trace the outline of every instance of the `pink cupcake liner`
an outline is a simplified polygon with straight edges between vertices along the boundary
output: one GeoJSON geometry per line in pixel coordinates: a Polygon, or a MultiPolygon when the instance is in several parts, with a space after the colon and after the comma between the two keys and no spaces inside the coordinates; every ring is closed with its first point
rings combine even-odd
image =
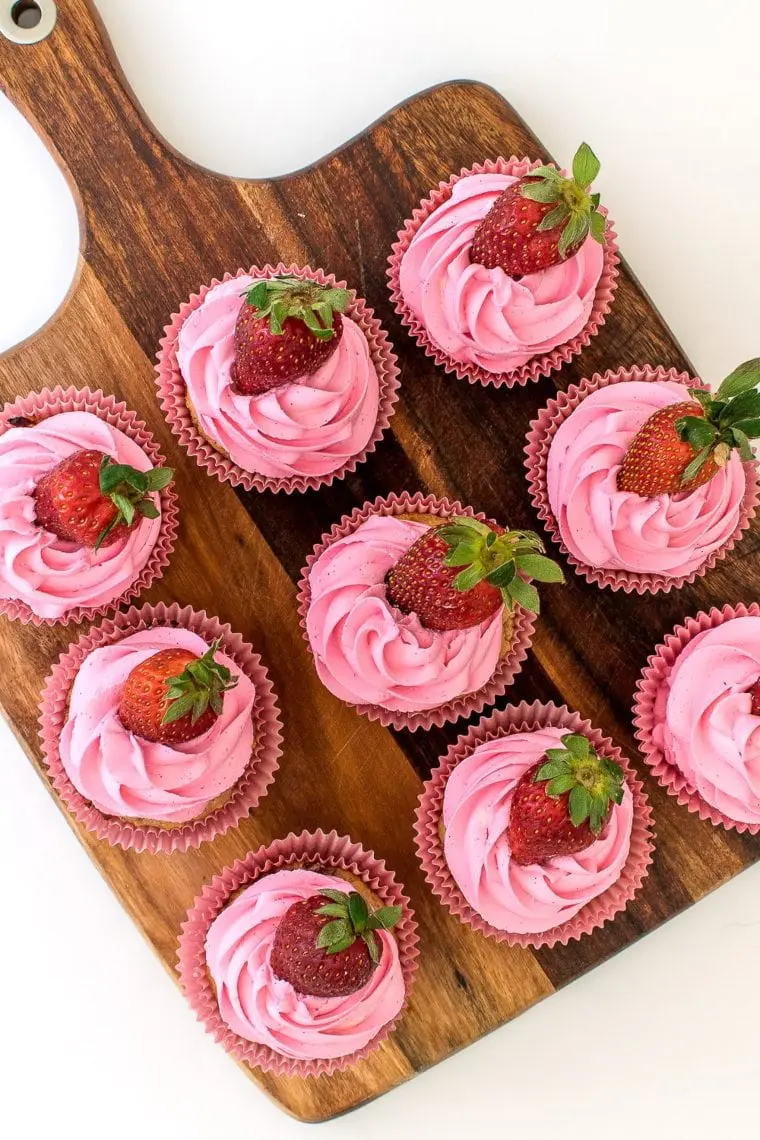
{"type": "Polygon", "coordinates": [[[677,659],[694,636],[738,617],[760,616],[760,607],[756,602],[749,605],[740,603],[735,606],[726,604],[720,609],[714,607],[708,612],[700,611],[695,618],[689,617],[666,636],[664,642],[658,645],[648,661],[637,684],[633,712],[635,734],[646,762],[662,787],[682,805],[703,820],[708,820],[715,825],[754,835],[760,833],[760,825],[734,820],[703,799],[678,768],[670,764],[652,738],[652,732],[655,725],[655,708],[658,692],[677,659]]]}
{"type": "Polygon", "coordinates": [[[326,475],[271,478],[247,471],[218,449],[199,433],[187,406],[185,385],[177,360],[179,330],[187,317],[201,305],[210,289],[233,278],[242,276],[269,277],[286,274],[333,287],[346,288],[346,282],[338,282],[334,275],[309,267],[287,266],[281,262],[274,267],[268,263],[262,268],[239,269],[233,274],[227,271],[221,280],[215,278],[180,306],[179,312],[172,314],[157,355],[156,378],[159,401],[172,432],[198,464],[220,480],[245,489],[298,492],[329,485],[351,473],[372,453],[388,427],[397,402],[400,370],[388,336],[366,302],[350,289],[351,299],[347,313],[361,328],[367,340],[371,357],[379,377],[379,411],[374,433],[364,449],[348,459],[343,466],[326,475]]]}
{"type": "MultiPolygon", "coordinates": [[[[479,713],[505,693],[521,669],[531,644],[535,626],[535,615],[517,606],[514,612],[513,642],[508,654],[501,658],[491,679],[478,692],[462,695],[433,709],[409,713],[392,711],[373,704],[350,705],[360,714],[387,727],[427,730],[433,726],[439,727],[474,713],[479,713]]],[[[301,627],[312,657],[313,653],[306,629],[306,621],[311,599],[309,576],[312,567],[325,550],[335,542],[353,533],[373,515],[398,515],[410,513],[429,513],[439,517],[457,514],[488,521],[485,515],[459,503],[418,492],[413,495],[404,492],[366,503],[341,519],[312,551],[303,570],[298,589],[298,609],[301,627]]]]}
{"type": "MultiPolygon", "coordinates": [[[[10,422],[17,419],[35,422],[63,412],[89,412],[121,431],[141,448],[154,466],[168,464],[144,422],[122,402],[100,390],[56,387],[29,393],[5,405],[0,412],[0,436],[17,424],[10,422]]],[[[124,593],[110,601],[95,607],[75,606],[57,619],[38,616],[25,601],[0,598],[0,613],[23,624],[44,625],[67,625],[95,619],[117,610],[122,604],[132,601],[163,575],[173,549],[177,533],[177,498],[171,484],[159,492],[161,507],[161,524],[156,543],[146,565],[124,593]]]]}
{"type": "Polygon", "coordinates": [[[601,587],[642,594],[664,592],[679,588],[703,576],[730,552],[739,541],[754,517],[760,497],[757,462],[745,462],[746,487],[737,528],[726,543],[711,553],[702,565],[688,575],[675,577],[593,567],[582,562],[570,553],[562,540],[558,524],[550,505],[547,484],[548,455],[555,435],[561,424],[590,393],[612,384],[634,381],[660,382],[675,381],[687,387],[708,387],[704,383],[674,369],[645,365],[629,369],[609,370],[568,388],[567,392],[559,392],[531,423],[525,450],[529,490],[532,502],[551,537],[578,574],[601,587]]]}
{"type": "Polygon", "coordinates": [[[417,925],[407,897],[384,862],[347,837],[319,830],[314,833],[291,834],[249,854],[214,877],[195,900],[182,927],[178,950],[178,971],[182,988],[199,1021],[223,1048],[238,1060],[266,1072],[303,1077],[313,1077],[346,1069],[369,1055],[391,1034],[407,1007],[417,965],[418,947],[417,925]],[[322,868],[346,871],[361,879],[385,905],[402,905],[404,913],[394,932],[398,945],[406,992],[405,1002],[398,1014],[362,1049],[338,1058],[324,1059],[297,1059],[286,1057],[265,1046],[250,1042],[233,1032],[221,1018],[215,992],[206,968],[205,944],[209,927],[235,893],[265,875],[303,861],[322,868]]]}
{"type": "Polygon", "coordinates": [[[44,759],[53,787],[76,820],[101,839],[127,850],[168,853],[189,850],[222,835],[248,815],[265,795],[275,776],[281,753],[282,728],[276,696],[271,681],[259,655],[230,626],[191,608],[162,603],[122,611],[84,635],[61,656],[46,680],[42,694],[39,720],[44,759]],[[99,647],[116,643],[126,636],[152,627],[168,625],[191,630],[209,643],[220,637],[223,652],[233,659],[254,684],[254,752],[250,763],[228,800],[206,816],[171,827],[152,826],[103,813],[77,791],[63,767],[59,752],[59,737],[66,722],[69,694],[78,671],[87,656],[99,647]]]}
{"type": "Polygon", "coordinates": [[[600,927],[624,910],[641,886],[652,860],[654,837],[652,813],[642,784],[629,761],[614,744],[589,722],[565,706],[536,702],[510,706],[483,719],[450,747],[424,788],[419,800],[415,825],[417,853],[427,880],[437,898],[459,919],[485,935],[508,945],[535,948],[565,945],[600,927]],[[623,767],[634,801],[634,812],[629,856],[618,880],[603,893],[591,901],[572,919],[546,932],[530,934],[513,934],[497,929],[480,916],[468,903],[449,870],[439,829],[442,817],[445,786],[454,768],[480,745],[496,738],[548,726],[558,727],[586,735],[594,749],[623,767]]]}
{"type": "Polygon", "coordinates": [[[412,218],[407,220],[394,245],[387,272],[392,301],[403,324],[429,357],[444,370],[472,383],[509,387],[526,384],[559,369],[582,351],[604,322],[612,303],[617,285],[619,259],[616,233],[612,221],[608,219],[603,268],[589,319],[582,332],[550,352],[536,356],[515,370],[507,373],[492,373],[474,363],[454,360],[439,348],[430,337],[424,324],[407,305],[400,288],[400,268],[401,262],[419,228],[440,205],[451,197],[453,188],[461,178],[474,175],[495,173],[521,177],[540,164],[540,160],[512,157],[508,159],[501,157],[463,169],[438,186],[414,209],[412,218]]]}

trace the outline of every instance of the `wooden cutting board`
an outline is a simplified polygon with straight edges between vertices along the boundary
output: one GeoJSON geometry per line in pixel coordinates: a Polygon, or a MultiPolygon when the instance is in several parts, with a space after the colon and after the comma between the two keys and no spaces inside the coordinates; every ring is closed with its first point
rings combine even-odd
{"type": "MultiPolygon", "coordinates": [[[[442,374],[405,335],[389,303],[384,271],[391,241],[418,200],[443,177],[492,155],[550,157],[507,103],[489,87],[457,81],[412,98],[326,160],[294,175],[266,182],[217,177],[178,156],[146,123],[125,84],[99,21],[85,0],[67,0],[51,37],[37,46],[16,46],[0,38],[0,83],[47,141],[77,193],[84,236],[79,272],[65,308],[36,336],[0,360],[0,396],[4,400],[47,383],[75,383],[114,392],[147,420],[177,472],[181,533],[169,572],[142,600],[190,603],[228,621],[260,650],[276,684],[285,723],[284,757],[275,784],[253,817],[221,840],[185,855],[150,856],[114,849],[69,824],[168,970],[173,973],[178,925],[205,880],[239,855],[292,830],[336,827],[383,856],[408,888],[420,923],[421,963],[410,1009],[397,1032],[371,1058],[347,1072],[311,1081],[246,1072],[288,1111],[304,1120],[325,1120],[384,1092],[500,1025],[680,911],[760,858],[760,840],[725,832],[688,814],[645,776],[656,819],[658,850],[644,889],[622,917],[579,943],[533,952],[496,945],[456,922],[433,898],[416,863],[411,822],[423,779],[464,725],[424,733],[392,732],[360,718],[319,686],[299,630],[294,587],[311,546],[342,514],[380,493],[421,489],[461,500],[517,527],[536,528],[523,473],[522,447],[530,418],[555,390],[597,370],[642,362],[688,368],[682,350],[625,265],[611,315],[589,348],[558,376],[509,391],[473,386],[442,374]],[[177,445],[158,412],[152,364],[166,317],[198,286],[229,269],[281,260],[323,266],[359,289],[389,329],[402,363],[402,392],[391,433],[355,475],[327,490],[298,495],[239,493],[205,474],[177,445]]],[[[658,597],[633,598],[590,587],[570,572],[567,587],[548,590],[532,653],[513,690],[513,699],[553,699],[578,709],[617,740],[645,773],[634,746],[630,715],[635,680],[655,642],[683,616],[713,604],[754,599],[760,570],[757,526],[734,555],[694,586],[658,597]]],[[[73,637],[71,629],[27,628],[2,620],[0,638],[5,713],[39,771],[36,717],[40,687],[54,659],[73,637]]]]}

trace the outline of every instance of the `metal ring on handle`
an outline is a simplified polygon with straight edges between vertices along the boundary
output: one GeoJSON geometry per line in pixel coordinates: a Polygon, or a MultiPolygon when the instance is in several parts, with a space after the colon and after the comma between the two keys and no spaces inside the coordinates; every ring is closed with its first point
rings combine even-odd
{"type": "Polygon", "coordinates": [[[47,37],[54,29],[57,16],[55,0],[0,0],[0,34],[14,43],[27,45],[39,42],[47,37]],[[36,7],[39,11],[39,19],[35,25],[27,28],[17,21],[23,13],[33,11],[36,7]]]}

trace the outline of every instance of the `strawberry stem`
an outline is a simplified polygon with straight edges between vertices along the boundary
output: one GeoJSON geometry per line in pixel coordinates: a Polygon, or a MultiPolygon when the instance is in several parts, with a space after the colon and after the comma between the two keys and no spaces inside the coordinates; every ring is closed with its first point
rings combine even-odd
{"type": "Polygon", "coordinates": [[[568,806],[572,824],[578,828],[587,820],[594,835],[599,835],[612,803],[621,804],[624,792],[624,773],[620,766],[607,758],[599,756],[591,747],[589,740],[583,734],[571,733],[561,737],[561,747],[548,749],[546,753],[547,760],[536,772],[534,783],[546,782],[546,794],[553,798],[568,794],[568,806]]]}
{"type": "Polygon", "coordinates": [[[215,655],[219,648],[221,640],[217,638],[202,657],[189,663],[180,675],[167,679],[166,709],[161,724],[172,723],[191,713],[191,721],[194,725],[210,706],[217,715],[222,712],[222,694],[238,685],[238,677],[232,675],[228,668],[215,660],[215,655]]]}
{"type": "Polygon", "coordinates": [[[712,458],[718,467],[725,466],[733,449],[738,449],[742,461],[751,461],[754,457],[750,440],[760,437],[760,393],[757,389],[760,384],[760,359],[754,358],[738,366],[721,384],[714,395],[700,388],[690,388],[689,393],[702,409],[703,415],[685,416],[676,421],[675,427],[680,438],[691,445],[695,454],[681,476],[681,484],[687,484],[696,477],[708,459],[712,458]]]}
{"type": "Polygon", "coordinates": [[[311,280],[288,276],[280,276],[258,280],[243,293],[246,302],[256,310],[256,319],[269,318],[270,330],[275,335],[282,335],[285,321],[292,318],[302,321],[318,340],[331,340],[335,334],[333,324],[335,313],[345,313],[351,300],[349,290],[321,285],[311,280]]]}
{"type": "Polygon", "coordinates": [[[554,166],[541,165],[530,171],[520,192],[525,197],[540,203],[555,203],[555,207],[544,216],[538,226],[539,231],[551,230],[563,223],[563,227],[558,246],[561,258],[567,257],[570,250],[580,245],[589,234],[600,244],[604,244],[606,239],[606,218],[599,210],[600,195],[590,193],[591,184],[598,175],[600,168],[599,160],[587,144],[582,142],[574,157],[572,167],[572,177],[563,176],[554,166]]]}
{"type": "Polygon", "coordinates": [[[173,468],[156,467],[144,473],[126,464],[119,464],[108,455],[104,455],[99,468],[99,488],[102,495],[111,501],[116,509],[114,517],[98,536],[95,546],[97,551],[108,535],[119,525],[131,526],[137,513],[149,518],[156,518],[160,514],[151,495],[167,486],[174,476],[173,468]]]}
{"type": "Polygon", "coordinates": [[[316,943],[317,948],[324,949],[327,954],[336,954],[349,948],[359,936],[364,940],[373,963],[377,964],[380,959],[380,949],[374,932],[379,929],[390,930],[400,921],[403,912],[401,906],[384,906],[372,912],[361,894],[355,891],[345,892],[339,890],[325,889],[320,891],[320,895],[328,898],[330,902],[317,909],[317,914],[331,917],[335,920],[321,927],[316,943]]]}
{"type": "Polygon", "coordinates": [[[439,528],[437,533],[450,547],[444,563],[451,567],[464,567],[453,581],[454,588],[462,592],[470,590],[484,580],[501,591],[504,604],[511,610],[515,604],[538,614],[540,607],[539,595],[530,580],[546,583],[563,583],[564,578],[561,568],[544,554],[545,547],[539,536],[531,532],[517,530],[498,533],[485,523],[467,516],[458,516],[455,521],[439,528]]]}

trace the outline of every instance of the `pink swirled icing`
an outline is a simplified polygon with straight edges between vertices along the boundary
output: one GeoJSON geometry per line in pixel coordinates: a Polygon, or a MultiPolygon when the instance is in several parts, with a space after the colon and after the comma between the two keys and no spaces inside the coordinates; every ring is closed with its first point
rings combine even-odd
{"type": "Polygon", "coordinates": [[[470,262],[469,252],[477,227],[503,191],[518,179],[495,173],[464,176],[454,186],[451,195],[419,227],[401,261],[399,283],[405,302],[421,322],[436,345],[454,361],[475,364],[492,373],[512,372],[535,356],[551,351],[579,334],[589,320],[604,261],[603,247],[589,237],[576,254],[558,265],[514,280],[500,268],[489,269],[470,262]]]}
{"type": "Polygon", "coordinates": [[[341,878],[303,869],[278,871],[262,877],[235,897],[210,925],[206,940],[207,967],[216,989],[221,1018],[233,1031],[245,1039],[266,1046],[280,1054],[295,1058],[331,1058],[347,1055],[363,1048],[399,1013],[405,999],[405,987],[396,941],[391,933],[377,932],[382,944],[381,960],[363,989],[345,997],[321,998],[298,994],[290,983],[274,975],[269,956],[278,924],[292,904],[316,895],[324,888],[350,891],[350,885],[341,878]]]}
{"type": "Polygon", "coordinates": [[[252,398],[238,393],[232,385],[230,370],[235,358],[234,331],[244,292],[254,279],[243,275],[211,288],[201,305],[189,315],[179,330],[177,358],[190,402],[203,434],[218,444],[242,469],[268,477],[319,476],[335,471],[366,447],[375,429],[379,405],[379,381],[363,331],[350,317],[343,317],[344,330],[336,352],[312,375],[252,398]]]}
{"type": "Polygon", "coordinates": [[[670,764],[679,769],[705,801],[736,821],[760,825],[760,718],[751,712],[752,701],[748,691],[760,678],[760,617],[744,616],[729,620],[714,628],[699,633],[687,644],[664,679],[657,694],[652,738],[670,764]]]}
{"type": "Polygon", "coordinates": [[[481,688],[493,674],[500,656],[502,639],[502,610],[476,627],[464,630],[432,631],[423,627],[415,614],[405,615],[388,601],[384,581],[389,570],[427,529],[426,525],[389,516],[373,515],[353,533],[330,545],[313,564],[309,576],[311,600],[307,616],[307,632],[321,681],[334,695],[351,704],[372,704],[403,712],[429,709],[481,688]]]}
{"type": "Polygon", "coordinates": [[[573,918],[586,904],[609,888],[619,877],[628,857],[633,819],[633,796],[627,785],[621,805],[613,805],[611,815],[599,839],[586,849],[573,855],[550,858],[546,863],[521,866],[511,860],[507,830],[513,792],[522,775],[565,735],[567,729],[550,727],[504,736],[480,745],[452,771],[444,791],[443,812],[445,857],[450,870],[470,906],[494,927],[512,933],[543,933],[573,918]]]}
{"type": "MultiPolygon", "coordinates": [[[[65,541],[37,525],[33,492],[40,478],[78,450],[98,450],[141,471],[151,470],[152,464],[140,447],[124,433],[89,412],[62,412],[30,426],[11,428],[0,437],[0,597],[25,602],[39,617],[57,619],[76,606],[95,607],[118,598],[139,575],[149,559],[159,534],[162,519],[142,519],[126,536],[96,552],[65,541]]],[[[161,510],[157,495],[153,500],[161,510]]]]}
{"type": "Polygon", "coordinates": [[[578,559],[589,566],[676,577],[690,574],[704,563],[711,553],[727,542],[739,524],[746,483],[745,470],[737,452],[714,478],[688,495],[662,495],[650,498],[617,490],[617,476],[627,448],[641,426],[657,409],[689,399],[686,387],[674,381],[633,381],[610,384],[589,394],[561,424],[550,446],[547,468],[548,498],[566,548],[578,559]]]}
{"type": "Polygon", "coordinates": [[[240,778],[251,760],[254,736],[252,714],[255,695],[254,685],[231,658],[218,651],[216,658],[240,678],[236,686],[224,693],[222,711],[208,732],[188,742],[171,746],[148,741],[125,730],[117,713],[121,694],[129,673],[146,658],[165,648],[182,648],[201,656],[209,647],[196,633],[182,628],[158,627],[128,635],[116,643],[93,650],[80,667],[70,693],[68,716],[59,741],[60,758],[67,775],[80,794],[106,814],[129,818],[144,818],[167,823],[181,823],[202,815],[209,801],[229,790],[240,778]]]}

